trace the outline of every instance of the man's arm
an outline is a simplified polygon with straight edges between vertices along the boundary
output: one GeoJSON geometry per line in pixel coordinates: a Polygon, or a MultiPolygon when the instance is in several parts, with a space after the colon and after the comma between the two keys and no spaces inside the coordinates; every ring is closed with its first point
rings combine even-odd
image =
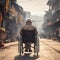
{"type": "Polygon", "coordinates": [[[22,32],[23,28],[21,28],[20,32],[20,36],[21,35],[24,33],[22,32]]]}
{"type": "Polygon", "coordinates": [[[35,30],[35,35],[39,34],[38,33],[36,28],[35,26],[34,32],[35,30]]]}

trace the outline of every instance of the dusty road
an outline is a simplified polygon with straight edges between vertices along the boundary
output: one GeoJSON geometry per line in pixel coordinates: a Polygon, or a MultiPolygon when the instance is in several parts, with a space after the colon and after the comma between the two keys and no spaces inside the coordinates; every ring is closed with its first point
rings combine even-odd
{"type": "Polygon", "coordinates": [[[30,53],[26,54],[26,52],[23,56],[19,56],[18,49],[18,44],[13,46],[8,47],[4,49],[0,49],[0,60],[60,60],[60,43],[52,40],[44,39],[40,39],[40,43],[39,41],[40,45],[40,49],[39,56],[38,58],[34,56],[34,55],[33,51],[30,55],[30,53]]]}

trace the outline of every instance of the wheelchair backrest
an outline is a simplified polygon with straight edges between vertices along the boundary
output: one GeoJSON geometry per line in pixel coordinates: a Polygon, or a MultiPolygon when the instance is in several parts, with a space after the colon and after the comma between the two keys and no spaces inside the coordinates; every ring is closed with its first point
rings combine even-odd
{"type": "Polygon", "coordinates": [[[33,30],[23,30],[22,33],[23,31],[23,36],[22,34],[23,40],[31,40],[29,41],[34,40],[35,40],[35,31],[33,30]]]}

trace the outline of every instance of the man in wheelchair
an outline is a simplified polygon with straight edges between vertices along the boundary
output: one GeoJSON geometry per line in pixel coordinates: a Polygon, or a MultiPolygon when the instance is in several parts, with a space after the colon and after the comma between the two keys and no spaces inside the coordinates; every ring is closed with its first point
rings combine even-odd
{"type": "Polygon", "coordinates": [[[27,51],[32,52],[30,45],[31,47],[31,43],[36,43],[36,39],[37,31],[36,27],[32,25],[32,23],[31,19],[27,19],[26,22],[25,26],[22,27],[20,33],[21,37],[22,35],[22,40],[24,44],[25,42],[25,49],[26,53],[27,51]]]}

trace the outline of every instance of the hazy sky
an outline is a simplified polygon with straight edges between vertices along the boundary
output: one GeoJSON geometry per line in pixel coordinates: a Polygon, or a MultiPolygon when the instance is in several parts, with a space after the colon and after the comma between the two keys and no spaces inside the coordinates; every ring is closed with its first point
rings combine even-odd
{"type": "Polygon", "coordinates": [[[31,14],[35,15],[33,14],[40,15],[42,14],[43,16],[45,12],[44,11],[48,10],[48,6],[46,5],[48,1],[49,0],[17,0],[17,3],[22,6],[25,11],[30,11],[31,13],[31,14]]]}

